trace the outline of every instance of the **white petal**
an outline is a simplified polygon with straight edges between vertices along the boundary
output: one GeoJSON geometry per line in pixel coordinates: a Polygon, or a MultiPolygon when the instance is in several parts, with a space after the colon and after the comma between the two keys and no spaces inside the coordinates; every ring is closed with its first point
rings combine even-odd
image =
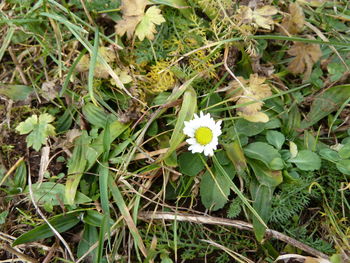
{"type": "Polygon", "coordinates": [[[213,149],[209,148],[211,147],[206,147],[204,150],[204,155],[209,156],[213,156],[213,149]]]}
{"type": "Polygon", "coordinates": [[[194,138],[190,138],[186,140],[187,143],[191,145],[193,145],[197,143],[195,139],[194,138]]]}

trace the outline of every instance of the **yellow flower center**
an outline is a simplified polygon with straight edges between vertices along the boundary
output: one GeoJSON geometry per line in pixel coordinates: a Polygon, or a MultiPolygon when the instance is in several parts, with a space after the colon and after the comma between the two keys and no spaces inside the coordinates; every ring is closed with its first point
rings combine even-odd
{"type": "Polygon", "coordinates": [[[195,138],[198,143],[202,145],[205,145],[211,142],[213,138],[213,134],[211,130],[207,127],[199,127],[195,132],[195,138]]]}

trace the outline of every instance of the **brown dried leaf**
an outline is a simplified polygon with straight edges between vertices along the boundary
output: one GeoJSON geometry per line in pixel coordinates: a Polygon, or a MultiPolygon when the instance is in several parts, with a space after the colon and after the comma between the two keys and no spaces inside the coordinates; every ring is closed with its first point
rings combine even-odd
{"type": "Polygon", "coordinates": [[[273,19],[272,18],[273,15],[277,14],[278,10],[273,6],[267,5],[262,7],[254,10],[247,6],[242,6],[238,9],[236,17],[237,20],[240,21],[245,24],[251,24],[255,26],[256,27],[265,28],[263,29],[271,30],[274,23],[273,19]]]}
{"type": "Polygon", "coordinates": [[[290,63],[288,67],[289,71],[295,74],[299,74],[304,73],[304,75],[303,80],[307,80],[310,77],[312,70],[313,65],[319,60],[322,55],[322,52],[319,45],[317,44],[309,44],[298,42],[297,42],[289,49],[287,53],[290,55],[295,57],[290,63]]]}
{"type": "Polygon", "coordinates": [[[272,95],[271,89],[269,85],[264,83],[267,78],[261,77],[257,74],[251,74],[249,80],[246,80],[241,77],[237,77],[243,85],[245,89],[241,88],[240,84],[236,81],[231,82],[231,87],[230,91],[237,92],[234,95],[233,100],[237,101],[236,104],[238,105],[240,104],[251,103],[251,104],[237,108],[239,116],[240,115],[249,121],[254,122],[266,122],[269,120],[267,115],[261,112],[260,111],[263,104],[262,99],[272,95]]]}
{"type": "MultiPolygon", "coordinates": [[[[289,6],[289,11],[290,15],[286,16],[283,20],[281,26],[291,34],[293,35],[301,32],[304,26],[305,21],[305,17],[302,8],[297,4],[299,3],[291,3],[289,6]]],[[[282,34],[283,33],[285,31],[281,30],[282,34]]]]}
{"type": "MultiPolygon", "coordinates": [[[[107,63],[113,62],[116,58],[115,52],[111,48],[105,47],[99,47],[98,51],[99,53],[104,59],[107,63]]],[[[85,54],[78,63],[75,69],[79,72],[85,72],[89,70],[90,59],[89,55],[85,54]]],[[[97,78],[108,78],[109,74],[107,68],[102,64],[98,62],[97,62],[95,66],[94,76],[97,78]]]]}
{"type": "Polygon", "coordinates": [[[133,1],[123,0],[121,9],[123,13],[123,19],[117,22],[115,28],[118,35],[122,36],[126,33],[129,39],[135,34],[142,41],[145,37],[150,40],[154,40],[154,35],[157,31],[156,30],[156,26],[166,21],[161,14],[161,10],[157,7],[153,6],[147,9],[145,14],[145,8],[148,2],[147,0],[131,0],[133,1]]]}

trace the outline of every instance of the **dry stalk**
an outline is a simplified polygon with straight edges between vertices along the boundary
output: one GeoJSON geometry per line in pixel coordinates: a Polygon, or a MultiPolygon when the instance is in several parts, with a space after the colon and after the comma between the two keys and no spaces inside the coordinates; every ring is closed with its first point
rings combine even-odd
{"type": "MultiPolygon", "coordinates": [[[[241,230],[253,231],[253,225],[249,223],[243,221],[235,220],[230,220],[228,219],[209,216],[205,216],[192,214],[188,214],[180,213],[182,214],[163,212],[140,212],[138,218],[144,220],[166,220],[191,222],[199,224],[222,225],[234,227],[241,230]]],[[[297,240],[277,231],[270,229],[266,229],[266,238],[274,238],[289,244],[306,252],[314,256],[326,259],[330,258],[325,254],[297,240]]]]}

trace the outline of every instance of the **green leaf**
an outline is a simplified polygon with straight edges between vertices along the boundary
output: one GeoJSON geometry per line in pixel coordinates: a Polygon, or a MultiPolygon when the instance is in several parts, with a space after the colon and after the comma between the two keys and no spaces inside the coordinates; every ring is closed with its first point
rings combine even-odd
{"type": "Polygon", "coordinates": [[[277,186],[282,183],[283,179],[282,172],[280,171],[273,171],[269,169],[261,162],[254,160],[252,160],[248,162],[249,164],[252,168],[254,172],[256,178],[260,184],[268,186],[272,188],[277,186]]]}
{"type": "Polygon", "coordinates": [[[301,150],[303,151],[299,151],[296,157],[289,160],[288,161],[296,164],[299,169],[306,171],[311,171],[320,169],[321,165],[321,160],[319,156],[315,153],[309,150],[301,150]]]}
{"type": "Polygon", "coordinates": [[[145,37],[150,40],[154,40],[154,35],[157,31],[156,30],[156,25],[159,25],[165,21],[164,17],[161,14],[161,10],[156,6],[150,6],[152,7],[148,8],[139,24],[136,26],[135,35],[140,39],[138,40],[143,41],[145,37]]]}
{"type": "MultiPolygon", "coordinates": [[[[33,190],[34,200],[40,205],[47,203],[52,204],[50,205],[55,206],[60,205],[60,202],[63,202],[65,204],[69,204],[68,201],[65,196],[65,186],[62,184],[60,184],[52,182],[44,182],[42,183],[37,183],[32,185],[33,190]]],[[[78,204],[87,203],[92,201],[89,197],[80,192],[77,192],[74,200],[74,204],[78,204]]],[[[29,190],[28,185],[23,192],[28,194],[29,190]]]]}
{"type": "Polygon", "coordinates": [[[86,131],[83,131],[81,136],[76,140],[76,144],[74,148],[72,156],[68,162],[68,175],[65,190],[65,197],[69,205],[74,205],[75,197],[80,180],[85,169],[87,163],[87,159],[88,147],[91,140],[86,131]]]}
{"type": "MultiPolygon", "coordinates": [[[[79,258],[83,256],[98,240],[98,232],[96,227],[86,224],[85,223],[82,237],[78,245],[77,253],[77,257],[79,258]]],[[[96,256],[96,249],[93,249],[89,254],[90,257],[94,259],[96,256]]]]}
{"type": "Polygon", "coordinates": [[[200,188],[201,201],[204,206],[212,211],[215,211],[224,207],[228,200],[228,196],[230,192],[230,187],[227,183],[226,178],[219,173],[214,174],[215,181],[209,171],[206,171],[203,175],[201,179],[200,188]]]}
{"type": "MultiPolygon", "coordinates": [[[[19,237],[13,242],[12,246],[14,246],[47,238],[53,236],[54,236],[54,234],[49,226],[45,223],[23,234],[19,237]]],[[[79,217],[80,213],[76,212],[72,213],[59,215],[54,217],[49,220],[49,223],[60,233],[64,232],[70,229],[79,223],[80,221],[79,217]]]]}
{"type": "Polygon", "coordinates": [[[305,129],[316,123],[323,118],[327,116],[334,111],[338,110],[341,105],[350,97],[350,85],[348,84],[346,85],[341,85],[332,87],[321,93],[314,98],[311,107],[310,111],[306,117],[306,119],[302,121],[301,125],[301,129],[305,129]]]}
{"type": "MultiPolygon", "coordinates": [[[[253,190],[252,195],[254,200],[253,205],[253,207],[264,221],[267,223],[268,220],[270,216],[271,209],[272,203],[273,189],[267,186],[263,185],[259,185],[253,190]]],[[[254,216],[253,217],[253,222],[254,232],[257,239],[260,243],[263,239],[266,231],[266,227],[254,216]]]]}
{"type": "Polygon", "coordinates": [[[225,144],[223,145],[227,155],[233,164],[236,170],[239,175],[243,174],[245,169],[247,168],[247,165],[243,150],[242,149],[238,141],[236,139],[235,141],[229,144],[225,144]]]}
{"type": "Polygon", "coordinates": [[[16,128],[16,129],[21,135],[30,133],[35,127],[37,125],[38,121],[38,116],[36,115],[32,115],[32,116],[27,118],[24,122],[19,123],[19,124],[16,128]]]}
{"type": "Polygon", "coordinates": [[[34,91],[33,87],[24,85],[3,85],[5,86],[0,86],[0,95],[4,95],[11,99],[15,101],[19,101],[24,100],[34,91]]]}
{"type": "Polygon", "coordinates": [[[327,148],[324,148],[320,150],[319,153],[322,158],[329,161],[334,162],[340,161],[341,159],[338,153],[338,152],[335,151],[331,149],[327,148]]]}
{"type": "Polygon", "coordinates": [[[6,210],[0,213],[0,225],[4,224],[6,222],[6,218],[8,215],[8,211],[6,210]]]}
{"type": "Polygon", "coordinates": [[[235,127],[237,131],[237,133],[245,135],[249,137],[252,136],[254,136],[262,132],[265,128],[265,123],[254,122],[250,122],[244,119],[238,119],[235,123],[235,127]]]}
{"type": "Polygon", "coordinates": [[[343,159],[345,159],[350,158],[350,143],[346,143],[348,144],[343,145],[338,152],[339,156],[343,159]]]}
{"type": "Polygon", "coordinates": [[[275,148],[270,145],[266,143],[260,142],[256,142],[250,144],[244,148],[244,152],[246,156],[252,159],[260,160],[261,161],[268,167],[273,170],[282,170],[284,167],[283,161],[280,154],[279,153],[275,148]]]}
{"type": "Polygon", "coordinates": [[[348,175],[350,175],[350,160],[342,160],[336,163],[336,165],[337,169],[342,173],[348,175]]]}
{"type": "Polygon", "coordinates": [[[115,116],[111,114],[107,114],[103,109],[97,106],[92,103],[87,103],[82,109],[84,116],[87,120],[90,123],[95,126],[100,128],[104,128],[106,126],[107,120],[111,122],[116,120],[115,116]]]}
{"type": "Polygon", "coordinates": [[[185,136],[183,133],[184,123],[184,121],[188,121],[192,119],[193,115],[197,108],[197,98],[196,93],[193,88],[190,87],[184,92],[183,101],[180,111],[177,117],[177,119],[173,133],[169,142],[170,146],[167,153],[165,154],[164,158],[166,163],[167,163],[166,158],[170,156],[176,149],[179,144],[184,140],[185,136]]]}
{"type": "Polygon", "coordinates": [[[55,128],[50,123],[54,120],[53,116],[47,113],[44,113],[39,116],[33,115],[25,120],[25,121],[20,123],[15,129],[21,134],[26,134],[31,133],[26,137],[27,146],[30,147],[32,146],[36,151],[39,151],[42,145],[45,144],[48,136],[55,136],[55,128]]]}
{"type": "Polygon", "coordinates": [[[269,143],[274,146],[279,150],[281,149],[285,141],[285,137],[281,132],[275,131],[271,130],[273,131],[268,131],[266,134],[266,138],[269,143]]]}
{"type": "Polygon", "coordinates": [[[180,154],[178,158],[179,168],[181,173],[190,176],[196,176],[200,171],[204,169],[204,164],[199,154],[193,154],[190,152],[185,152],[181,154],[180,154]]]}

